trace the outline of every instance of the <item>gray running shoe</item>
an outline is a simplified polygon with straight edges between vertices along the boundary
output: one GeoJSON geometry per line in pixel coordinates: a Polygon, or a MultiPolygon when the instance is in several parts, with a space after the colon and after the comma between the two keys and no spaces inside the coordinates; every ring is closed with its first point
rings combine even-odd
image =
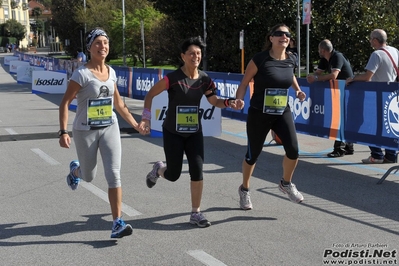
{"type": "Polygon", "coordinates": [[[192,224],[196,224],[197,226],[203,228],[208,227],[212,224],[204,217],[204,215],[200,212],[197,213],[193,212],[190,217],[190,223],[192,224]]]}
{"type": "Polygon", "coordinates": [[[251,210],[253,208],[252,203],[250,197],[250,193],[251,192],[242,190],[242,185],[241,185],[238,190],[239,195],[240,199],[240,208],[244,210],[251,210]]]}
{"type": "Polygon", "coordinates": [[[112,229],[111,238],[121,238],[132,234],[133,230],[130,224],[126,224],[121,218],[118,218],[114,221],[112,229]]]}
{"type": "Polygon", "coordinates": [[[303,195],[298,191],[295,185],[296,184],[291,183],[287,185],[283,185],[283,180],[281,180],[279,186],[280,191],[284,193],[284,194],[288,194],[289,198],[292,202],[299,203],[301,203],[304,199],[303,195]]]}
{"type": "Polygon", "coordinates": [[[152,188],[156,183],[159,177],[160,177],[157,172],[158,172],[159,169],[165,166],[163,162],[161,161],[157,161],[158,162],[154,163],[153,168],[147,175],[146,178],[146,183],[149,188],[152,188]]]}

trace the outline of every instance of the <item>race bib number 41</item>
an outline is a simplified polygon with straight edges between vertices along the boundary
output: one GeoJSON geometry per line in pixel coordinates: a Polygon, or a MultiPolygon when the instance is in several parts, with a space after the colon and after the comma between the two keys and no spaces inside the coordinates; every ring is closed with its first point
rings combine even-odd
{"type": "Polygon", "coordinates": [[[268,114],[281,115],[284,111],[287,105],[288,99],[288,89],[274,88],[268,88],[265,90],[264,99],[264,103],[263,112],[268,114]]]}

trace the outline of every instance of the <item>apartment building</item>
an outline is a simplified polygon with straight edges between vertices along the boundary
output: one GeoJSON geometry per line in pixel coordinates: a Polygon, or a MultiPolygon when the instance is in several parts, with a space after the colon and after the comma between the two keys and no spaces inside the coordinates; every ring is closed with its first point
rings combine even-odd
{"type": "Polygon", "coordinates": [[[4,23],[10,19],[14,19],[23,25],[26,29],[26,35],[24,39],[20,43],[20,47],[27,47],[31,41],[30,32],[29,13],[29,9],[28,0],[0,0],[0,24],[4,23]]]}

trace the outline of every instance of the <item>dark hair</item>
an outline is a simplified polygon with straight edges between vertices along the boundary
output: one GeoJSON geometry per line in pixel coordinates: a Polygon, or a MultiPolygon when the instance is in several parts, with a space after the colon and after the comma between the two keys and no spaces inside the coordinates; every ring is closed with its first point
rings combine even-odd
{"type": "Polygon", "coordinates": [[[79,52],[79,53],[83,51],[82,48],[77,48],[77,52],[79,52]]]}
{"type": "Polygon", "coordinates": [[[290,32],[290,28],[286,25],[284,23],[281,23],[277,24],[271,28],[271,29],[266,36],[266,40],[264,48],[264,50],[270,50],[272,48],[272,44],[270,40],[270,36],[272,36],[272,35],[277,29],[281,27],[286,27],[290,32]]]}
{"type": "Polygon", "coordinates": [[[195,45],[199,47],[200,47],[202,54],[206,46],[201,37],[199,36],[196,37],[191,37],[187,39],[182,43],[181,48],[181,53],[185,53],[191,45],[195,45]]]}

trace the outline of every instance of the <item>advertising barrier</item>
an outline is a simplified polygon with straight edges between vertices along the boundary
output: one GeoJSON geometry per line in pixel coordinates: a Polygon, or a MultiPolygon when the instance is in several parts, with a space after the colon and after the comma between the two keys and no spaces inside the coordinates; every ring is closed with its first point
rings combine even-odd
{"type": "MultiPolygon", "coordinates": [[[[202,97],[200,105],[199,116],[200,117],[203,130],[203,136],[220,136],[222,131],[221,116],[221,109],[213,106],[209,103],[206,97],[202,97]]],[[[158,137],[162,136],[162,124],[165,118],[167,111],[168,95],[167,91],[163,91],[162,93],[153,98],[151,109],[152,116],[151,119],[151,137],[158,137]]]]}
{"type": "MultiPolygon", "coordinates": [[[[354,82],[350,86],[346,86],[344,81],[317,82],[310,84],[303,78],[299,78],[298,82],[302,89],[308,96],[302,103],[297,99],[294,91],[290,88],[289,95],[289,104],[291,108],[297,131],[301,133],[326,138],[385,148],[398,149],[399,145],[399,106],[398,83],[368,82],[354,82]]],[[[173,70],[136,68],[113,66],[118,77],[117,86],[122,96],[143,100],[149,89],[166,74],[173,70]]],[[[52,72],[52,79],[55,71],[65,72],[68,78],[79,65],[72,61],[43,57],[16,52],[14,57],[5,57],[5,64],[15,61],[15,58],[29,62],[33,65],[38,65],[52,72]]],[[[242,74],[211,72],[206,72],[215,82],[219,95],[224,98],[234,97],[243,76],[242,74]]],[[[244,98],[245,108],[239,111],[228,108],[221,110],[217,107],[212,113],[212,119],[219,123],[218,112],[225,117],[246,121],[253,84],[250,83],[244,98]]],[[[153,113],[153,124],[154,136],[161,131],[161,117],[166,111],[167,96],[165,91],[165,95],[154,98],[153,113]]],[[[45,89],[46,86],[51,86],[54,82],[47,82],[46,85],[35,86],[32,92],[47,93],[63,93],[65,88],[45,89]]],[[[217,131],[207,134],[219,134],[220,125],[211,124],[217,131]]],[[[205,103],[201,102],[201,109],[208,110],[205,104],[209,104],[205,99],[205,103]]],[[[203,121],[204,131],[205,133],[208,121],[203,121]]],[[[71,109],[76,108],[76,104],[71,104],[71,109]]]]}
{"type": "Polygon", "coordinates": [[[33,71],[45,71],[45,69],[41,67],[32,66],[28,65],[23,65],[25,66],[18,66],[17,71],[17,83],[32,83],[32,75],[33,71]]]}
{"type": "Polygon", "coordinates": [[[66,74],[62,73],[46,71],[32,71],[32,93],[41,94],[39,93],[54,94],[64,94],[66,90],[67,84],[67,78],[66,74]]]}
{"type": "Polygon", "coordinates": [[[23,61],[13,60],[15,61],[10,61],[9,64],[9,73],[12,74],[17,74],[17,70],[18,66],[29,66],[29,63],[24,61],[23,61]]]}

